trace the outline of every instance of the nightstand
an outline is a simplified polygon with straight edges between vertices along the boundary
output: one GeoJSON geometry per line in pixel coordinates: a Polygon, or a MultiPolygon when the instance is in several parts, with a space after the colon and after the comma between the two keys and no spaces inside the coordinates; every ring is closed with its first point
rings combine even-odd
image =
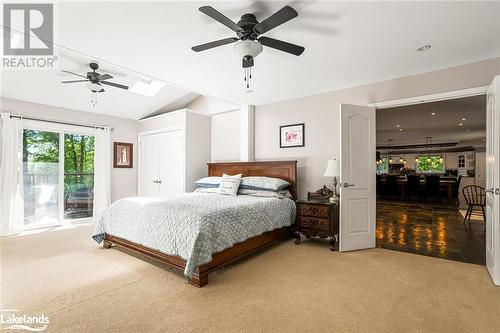
{"type": "Polygon", "coordinates": [[[339,210],[338,203],[331,203],[326,201],[312,200],[297,200],[297,220],[295,230],[295,235],[296,239],[295,244],[300,244],[300,234],[304,235],[309,239],[311,236],[323,238],[328,238],[330,241],[330,248],[333,252],[338,245],[339,215],[339,210]]]}

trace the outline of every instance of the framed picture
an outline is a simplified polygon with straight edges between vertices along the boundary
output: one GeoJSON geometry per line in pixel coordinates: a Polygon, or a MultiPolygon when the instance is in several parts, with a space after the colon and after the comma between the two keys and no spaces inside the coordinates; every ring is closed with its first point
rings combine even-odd
{"type": "Polygon", "coordinates": [[[113,168],[133,168],[133,143],[114,142],[114,149],[113,168]]]}
{"type": "Polygon", "coordinates": [[[304,123],[300,124],[294,124],[290,125],[280,126],[280,148],[303,147],[305,146],[304,135],[304,123]]]}

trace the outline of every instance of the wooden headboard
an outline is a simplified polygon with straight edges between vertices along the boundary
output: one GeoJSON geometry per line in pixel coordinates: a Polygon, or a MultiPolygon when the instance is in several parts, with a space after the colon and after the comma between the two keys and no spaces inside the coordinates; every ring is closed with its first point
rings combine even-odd
{"type": "Polygon", "coordinates": [[[208,163],[208,176],[222,176],[224,173],[229,175],[240,174],[244,177],[249,176],[263,176],[279,178],[287,181],[291,184],[289,190],[294,200],[297,198],[297,161],[264,161],[262,162],[238,162],[216,163],[208,163]]]}

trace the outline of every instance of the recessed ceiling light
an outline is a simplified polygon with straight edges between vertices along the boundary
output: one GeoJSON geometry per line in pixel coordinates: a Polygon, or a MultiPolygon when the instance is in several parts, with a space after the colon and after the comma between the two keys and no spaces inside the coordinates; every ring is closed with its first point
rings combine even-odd
{"type": "Polygon", "coordinates": [[[401,127],[399,130],[400,132],[404,130],[402,129],[401,127]]]}
{"type": "Polygon", "coordinates": [[[459,123],[459,126],[463,126],[463,123],[459,123]]]}
{"type": "Polygon", "coordinates": [[[437,114],[434,112],[432,112],[431,115],[434,116],[437,114]]]}
{"type": "Polygon", "coordinates": [[[399,128],[401,126],[398,124],[395,126],[399,128]]]}
{"type": "Polygon", "coordinates": [[[466,121],[466,118],[462,118],[462,121],[466,121]]]}
{"type": "Polygon", "coordinates": [[[427,44],[422,46],[421,46],[417,48],[417,51],[420,52],[426,51],[430,49],[431,47],[431,45],[427,44]]]}
{"type": "Polygon", "coordinates": [[[487,140],[484,138],[481,140],[484,142],[487,140]]]}

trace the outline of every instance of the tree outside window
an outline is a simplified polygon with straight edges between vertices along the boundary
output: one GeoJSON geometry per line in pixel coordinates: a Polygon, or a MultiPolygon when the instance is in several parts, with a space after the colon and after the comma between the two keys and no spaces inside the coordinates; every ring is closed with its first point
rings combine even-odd
{"type": "Polygon", "coordinates": [[[431,161],[429,163],[428,158],[430,156],[418,156],[419,161],[416,165],[416,171],[419,173],[444,173],[445,171],[445,163],[440,161],[441,157],[440,155],[431,155],[430,157],[431,161]]]}
{"type": "Polygon", "coordinates": [[[377,173],[380,174],[388,173],[388,159],[387,157],[383,157],[382,159],[381,157],[382,163],[377,163],[377,173]]]}

